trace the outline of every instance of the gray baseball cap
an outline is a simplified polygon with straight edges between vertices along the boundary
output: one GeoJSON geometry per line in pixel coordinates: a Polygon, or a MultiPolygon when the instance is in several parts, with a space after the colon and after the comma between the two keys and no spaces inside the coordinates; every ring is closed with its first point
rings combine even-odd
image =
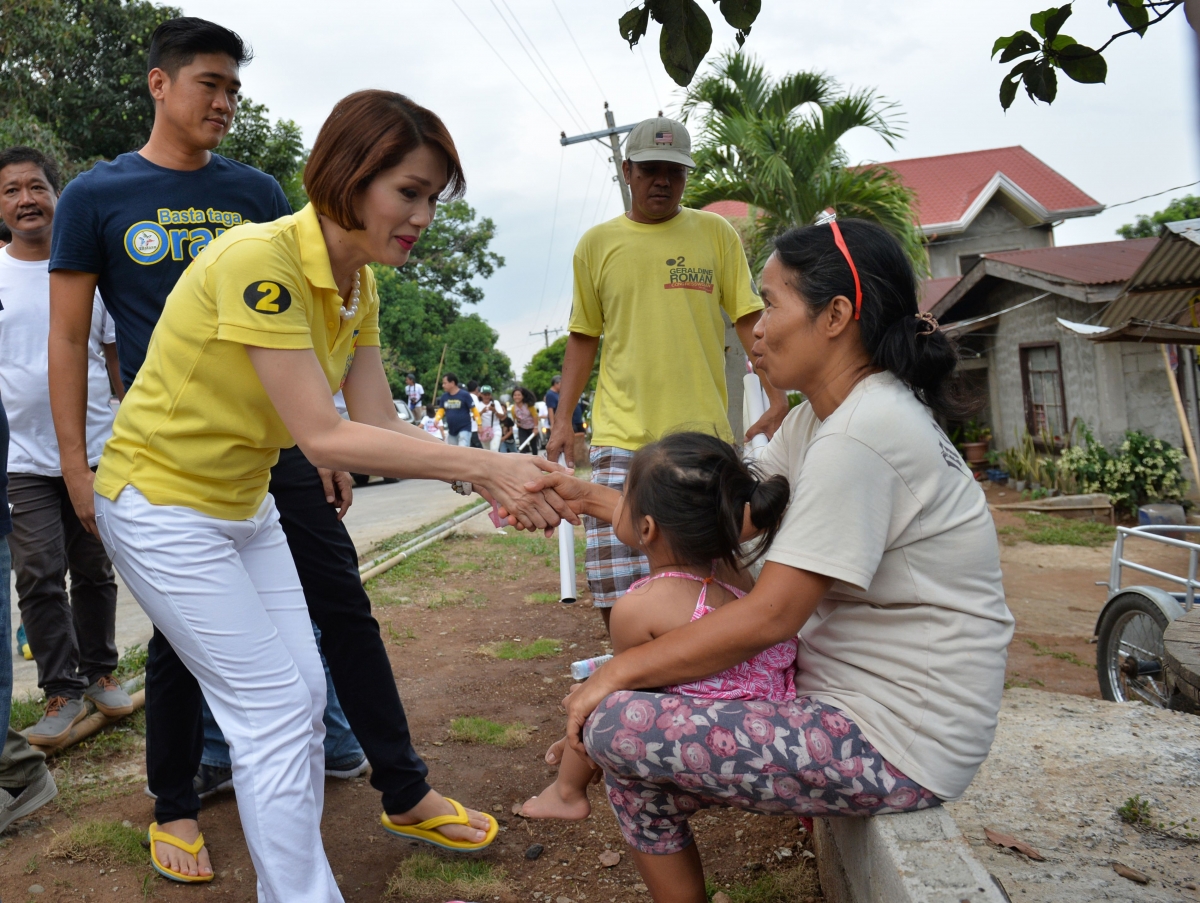
{"type": "Polygon", "coordinates": [[[694,169],[696,165],[690,154],[691,146],[690,136],[683,123],[662,117],[656,117],[644,120],[632,129],[626,143],[626,158],[633,162],[665,161],[682,165],[694,169]]]}

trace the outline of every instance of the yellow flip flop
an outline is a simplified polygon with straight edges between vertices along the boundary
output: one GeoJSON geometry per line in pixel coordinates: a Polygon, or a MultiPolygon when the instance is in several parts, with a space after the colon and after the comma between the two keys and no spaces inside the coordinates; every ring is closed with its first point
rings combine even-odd
{"type": "Polygon", "coordinates": [[[186,852],[195,858],[205,844],[203,833],[199,834],[196,840],[189,844],[174,836],[158,830],[158,825],[156,821],[149,826],[148,833],[152,863],[155,870],[162,876],[170,880],[182,883],[204,883],[213,881],[214,874],[189,876],[168,868],[157,858],[154,843],[159,842],[166,843],[186,852]]]}
{"type": "Polygon", "coordinates": [[[495,819],[488,813],[480,813],[490,822],[484,841],[473,843],[453,840],[440,833],[435,829],[447,825],[469,825],[469,817],[461,804],[450,798],[445,799],[455,808],[455,814],[434,817],[414,825],[398,825],[392,822],[384,812],[381,817],[381,823],[388,832],[396,836],[422,841],[447,850],[462,852],[468,852],[480,850],[490,845],[498,834],[499,826],[495,819]]]}

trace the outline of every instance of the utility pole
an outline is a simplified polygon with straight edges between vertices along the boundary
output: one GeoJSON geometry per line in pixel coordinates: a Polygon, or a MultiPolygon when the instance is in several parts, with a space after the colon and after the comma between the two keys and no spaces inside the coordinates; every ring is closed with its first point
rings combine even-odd
{"type": "Polygon", "coordinates": [[[629,187],[624,179],[622,166],[623,162],[619,135],[627,133],[635,127],[636,123],[617,127],[613,113],[605,101],[604,105],[607,128],[603,130],[567,138],[565,132],[561,133],[560,144],[566,146],[590,140],[596,140],[602,143],[607,139],[612,151],[611,160],[614,164],[616,172],[616,181],[620,189],[624,208],[627,213],[631,210],[631,197],[629,187]]]}
{"type": "Polygon", "coordinates": [[[563,332],[563,328],[551,328],[547,326],[543,330],[530,332],[529,335],[531,336],[544,335],[545,348],[549,346],[549,335],[554,334],[556,335],[563,332]]]}

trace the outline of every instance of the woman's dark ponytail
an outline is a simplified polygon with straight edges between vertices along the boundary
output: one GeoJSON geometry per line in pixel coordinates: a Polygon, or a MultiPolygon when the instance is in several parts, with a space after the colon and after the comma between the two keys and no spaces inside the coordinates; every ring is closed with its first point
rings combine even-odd
{"type": "Polygon", "coordinates": [[[643,448],[634,455],[624,494],[634,516],[652,516],[681,564],[702,567],[720,559],[733,567],[750,563],[765,553],[778,530],[791,495],[787,479],[779,475],[763,480],[755,468],[742,460],[732,445],[708,434],[681,431],[643,448]],[[749,560],[739,560],[745,505],[750,504],[751,523],[764,534],[749,560]]]}
{"type": "MultiPolygon", "coordinates": [[[[857,219],[837,220],[860,280],[862,295],[860,327],[864,346],[876,366],[886,369],[912,388],[917,397],[935,413],[954,420],[969,414],[977,404],[963,394],[960,384],[953,378],[958,359],[956,344],[936,327],[936,321],[919,311],[917,280],[901,244],[879,224],[857,219]]],[[[815,317],[835,296],[855,297],[854,277],[847,260],[836,245],[831,226],[826,224],[791,229],[775,239],[776,255],[793,276],[790,280],[815,317]]]]}

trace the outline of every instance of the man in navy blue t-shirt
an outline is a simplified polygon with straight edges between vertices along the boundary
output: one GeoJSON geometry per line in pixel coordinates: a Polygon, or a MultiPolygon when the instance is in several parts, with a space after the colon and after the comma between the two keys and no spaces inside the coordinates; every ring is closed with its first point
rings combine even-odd
{"type": "Polygon", "coordinates": [[[474,407],[474,402],[470,393],[460,387],[458,377],[452,373],[447,373],[443,378],[444,392],[437,401],[438,412],[437,417],[443,421],[447,430],[446,441],[448,445],[470,446],[472,418],[477,417],[474,407]]]}

